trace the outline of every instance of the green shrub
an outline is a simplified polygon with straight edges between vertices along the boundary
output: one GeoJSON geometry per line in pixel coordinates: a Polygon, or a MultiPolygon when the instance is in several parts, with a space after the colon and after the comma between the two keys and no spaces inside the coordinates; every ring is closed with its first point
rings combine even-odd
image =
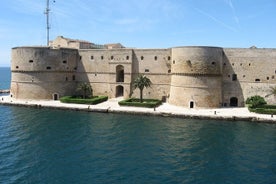
{"type": "Polygon", "coordinates": [[[107,101],[108,97],[106,96],[95,96],[91,98],[87,98],[83,99],[85,98],[73,97],[69,96],[65,96],[61,98],[60,97],[60,101],[64,103],[68,103],[83,104],[94,104],[94,105],[102,102],[107,101]]]}
{"type": "Polygon", "coordinates": [[[140,99],[134,98],[128,98],[130,99],[123,100],[119,102],[118,101],[119,105],[123,106],[127,106],[142,107],[153,108],[158,106],[162,104],[162,101],[157,99],[143,99],[143,101],[141,104],[140,99]]]}
{"type": "Polygon", "coordinates": [[[276,114],[276,109],[264,108],[250,108],[248,109],[252,112],[263,114],[276,114]]]}
{"type": "Polygon", "coordinates": [[[269,109],[276,109],[276,105],[271,105],[265,104],[267,105],[257,106],[259,107],[269,109]]]}
{"type": "Polygon", "coordinates": [[[249,104],[251,108],[254,108],[267,104],[263,97],[256,95],[257,96],[253,96],[248,98],[247,97],[246,104],[249,104]]]}

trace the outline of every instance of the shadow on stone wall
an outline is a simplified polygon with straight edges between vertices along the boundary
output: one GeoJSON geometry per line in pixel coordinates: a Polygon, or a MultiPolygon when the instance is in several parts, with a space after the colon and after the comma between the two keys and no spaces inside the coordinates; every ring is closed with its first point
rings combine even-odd
{"type": "Polygon", "coordinates": [[[73,95],[82,95],[82,91],[79,89],[78,89],[81,84],[84,83],[89,83],[91,86],[93,91],[93,86],[92,86],[90,81],[89,78],[88,74],[89,74],[86,67],[84,65],[82,61],[82,57],[80,55],[79,58],[77,62],[77,66],[76,77],[76,87],[74,91],[72,91],[73,95]]]}
{"type": "Polygon", "coordinates": [[[222,99],[223,103],[222,106],[225,107],[244,107],[245,105],[245,101],[243,93],[242,88],[239,81],[240,76],[236,74],[233,67],[234,67],[229,59],[225,54],[223,51],[223,56],[222,75],[222,99]]]}
{"type": "Polygon", "coordinates": [[[132,52],[132,73],[131,78],[130,89],[130,93],[129,97],[132,97],[133,93],[134,93],[133,82],[137,77],[139,74],[139,61],[137,56],[135,52],[133,50],[132,52]]]}

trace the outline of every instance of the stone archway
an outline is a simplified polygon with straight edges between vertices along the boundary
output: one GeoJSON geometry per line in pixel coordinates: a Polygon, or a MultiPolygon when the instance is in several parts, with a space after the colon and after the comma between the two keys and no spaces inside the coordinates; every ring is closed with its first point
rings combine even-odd
{"type": "Polygon", "coordinates": [[[231,97],[230,100],[230,107],[237,107],[238,105],[238,98],[236,97],[231,97]]]}
{"type": "Polygon", "coordinates": [[[116,95],[114,96],[119,97],[124,96],[124,87],[120,85],[118,86],[116,86],[116,95]]]}
{"type": "Polygon", "coordinates": [[[116,82],[124,82],[124,66],[120,65],[117,65],[116,68],[116,82]]]}

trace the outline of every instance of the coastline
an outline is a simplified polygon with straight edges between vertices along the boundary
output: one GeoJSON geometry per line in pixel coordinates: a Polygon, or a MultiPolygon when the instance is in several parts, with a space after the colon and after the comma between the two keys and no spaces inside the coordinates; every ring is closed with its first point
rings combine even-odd
{"type": "Polygon", "coordinates": [[[11,96],[0,96],[0,105],[24,106],[28,107],[41,108],[48,108],[66,110],[70,110],[91,112],[114,113],[128,114],[139,115],[154,115],[159,116],[170,117],[194,119],[209,119],[218,120],[241,121],[248,121],[262,123],[271,123],[276,124],[276,115],[273,116],[265,114],[259,114],[250,112],[246,107],[240,108],[227,108],[205,109],[191,109],[172,105],[165,103],[156,108],[127,107],[121,106],[117,102],[123,99],[121,98],[110,99],[107,101],[96,105],[78,104],[73,104],[61,103],[60,101],[46,100],[16,100],[9,97],[11,96]]]}
{"type": "Polygon", "coordinates": [[[2,89],[1,91],[0,89],[0,94],[9,94],[10,92],[10,90],[8,89],[2,89]]]}

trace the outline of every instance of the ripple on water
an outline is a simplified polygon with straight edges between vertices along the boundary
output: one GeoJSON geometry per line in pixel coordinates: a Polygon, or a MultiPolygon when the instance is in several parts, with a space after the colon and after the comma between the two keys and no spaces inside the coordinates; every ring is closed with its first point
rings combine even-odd
{"type": "Polygon", "coordinates": [[[1,115],[0,132],[0,179],[5,183],[133,183],[270,183],[276,180],[276,126],[268,124],[259,124],[244,122],[234,122],[193,120],[170,118],[108,114],[91,113],[42,109],[23,108],[0,106],[1,115]]]}

